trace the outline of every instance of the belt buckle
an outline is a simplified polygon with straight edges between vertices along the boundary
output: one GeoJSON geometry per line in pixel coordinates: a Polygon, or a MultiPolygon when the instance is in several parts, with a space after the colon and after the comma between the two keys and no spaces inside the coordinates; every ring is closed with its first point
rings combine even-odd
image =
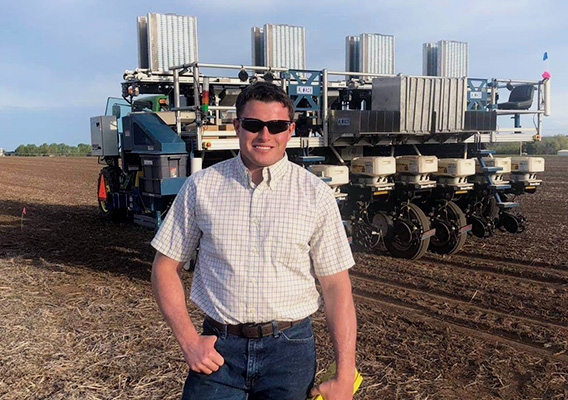
{"type": "Polygon", "coordinates": [[[242,336],[246,338],[262,338],[263,336],[262,328],[262,324],[248,323],[249,324],[245,324],[241,325],[241,327],[240,331],[242,336]]]}

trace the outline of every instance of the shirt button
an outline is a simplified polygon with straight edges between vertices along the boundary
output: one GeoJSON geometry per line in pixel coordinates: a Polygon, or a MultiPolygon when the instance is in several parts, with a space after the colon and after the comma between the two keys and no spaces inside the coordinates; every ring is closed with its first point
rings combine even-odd
{"type": "Polygon", "coordinates": [[[254,224],[257,225],[259,224],[259,220],[256,218],[254,218],[253,221],[254,224]]]}
{"type": "Polygon", "coordinates": [[[252,253],[255,254],[257,253],[257,249],[253,247],[252,249],[252,253]]]}

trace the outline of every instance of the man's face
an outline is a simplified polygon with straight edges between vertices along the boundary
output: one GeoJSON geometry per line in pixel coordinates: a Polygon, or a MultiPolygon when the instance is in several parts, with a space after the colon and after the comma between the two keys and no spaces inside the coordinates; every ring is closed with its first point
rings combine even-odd
{"type": "MultiPolygon", "coordinates": [[[[291,123],[287,129],[279,133],[275,134],[270,133],[265,125],[258,133],[252,133],[243,128],[240,121],[235,120],[233,122],[239,141],[241,156],[244,163],[251,172],[258,169],[272,165],[279,161],[283,158],[287,144],[295,128],[295,124],[291,123]]],[[[262,121],[283,120],[289,121],[288,109],[279,102],[263,102],[255,100],[251,100],[246,103],[242,113],[241,118],[254,118],[262,121]]]]}

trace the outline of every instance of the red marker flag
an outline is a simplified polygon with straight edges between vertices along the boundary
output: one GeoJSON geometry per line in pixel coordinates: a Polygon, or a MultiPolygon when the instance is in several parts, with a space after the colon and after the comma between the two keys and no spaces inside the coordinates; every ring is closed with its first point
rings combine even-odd
{"type": "Polygon", "coordinates": [[[23,225],[24,215],[28,214],[27,213],[26,207],[24,205],[22,209],[21,222],[21,230],[23,230],[23,225]]]}

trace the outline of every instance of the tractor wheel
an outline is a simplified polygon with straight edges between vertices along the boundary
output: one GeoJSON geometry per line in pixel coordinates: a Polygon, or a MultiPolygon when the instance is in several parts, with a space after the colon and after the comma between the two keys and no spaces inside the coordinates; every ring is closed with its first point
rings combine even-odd
{"type": "Polygon", "coordinates": [[[119,222],[125,218],[125,210],[114,207],[110,199],[112,193],[118,192],[119,188],[119,183],[117,174],[111,168],[107,167],[102,169],[99,175],[98,183],[97,187],[98,191],[98,196],[99,214],[104,218],[115,222],[119,222]]]}
{"type": "Polygon", "coordinates": [[[436,231],[435,235],[431,237],[429,248],[430,251],[440,254],[454,254],[462,248],[468,236],[464,233],[460,233],[460,229],[466,225],[467,221],[465,216],[461,209],[454,202],[450,201],[443,206],[436,210],[436,217],[432,220],[432,224],[436,231]]]}
{"type": "Polygon", "coordinates": [[[430,241],[430,237],[423,238],[423,234],[430,229],[430,222],[422,210],[415,204],[410,203],[403,206],[401,212],[393,221],[394,225],[392,234],[385,239],[385,244],[390,254],[395,257],[410,259],[417,259],[424,255],[428,248],[430,241]]]}

